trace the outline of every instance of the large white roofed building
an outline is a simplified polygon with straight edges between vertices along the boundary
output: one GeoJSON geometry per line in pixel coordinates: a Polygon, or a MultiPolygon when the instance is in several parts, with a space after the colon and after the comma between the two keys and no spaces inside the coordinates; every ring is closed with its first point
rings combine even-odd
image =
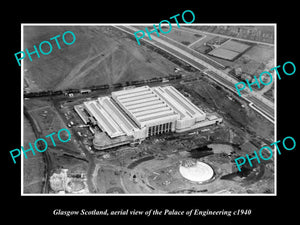
{"type": "Polygon", "coordinates": [[[176,130],[179,130],[188,128],[192,128],[193,125],[197,122],[205,120],[206,116],[206,114],[200,109],[196,106],[188,99],[179,92],[178,90],[171,86],[168,86],[164,87],[156,87],[154,88],[154,92],[167,102],[175,111],[179,116],[178,120],[176,122],[176,130]]]}
{"type": "Polygon", "coordinates": [[[180,117],[176,111],[160,96],[151,88],[147,86],[136,88],[128,90],[117,91],[112,93],[112,97],[116,102],[127,114],[141,129],[146,127],[146,137],[170,131],[175,131],[176,122],[180,117]]]}
{"type": "MultiPolygon", "coordinates": [[[[181,132],[209,125],[223,121],[215,116],[208,116],[199,108],[172,86],[156,87],[143,86],[130,89],[112,92],[110,96],[100,97],[96,100],[84,102],[83,106],[91,117],[95,119],[99,128],[111,138],[132,137],[133,140],[143,140],[147,137],[168,132],[181,132]]],[[[78,106],[75,106],[75,110],[78,111],[78,106]]],[[[88,121],[84,120],[85,124],[88,121]]]]}

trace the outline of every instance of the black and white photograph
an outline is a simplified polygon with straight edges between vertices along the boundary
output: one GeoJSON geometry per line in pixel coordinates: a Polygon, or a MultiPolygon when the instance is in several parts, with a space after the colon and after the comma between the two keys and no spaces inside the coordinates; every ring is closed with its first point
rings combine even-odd
{"type": "Polygon", "coordinates": [[[4,209],[2,215],[11,222],[19,218],[31,224],[101,224],[134,223],[169,224],[175,222],[181,224],[272,224],[283,220],[296,222],[299,207],[292,202],[297,202],[297,182],[298,160],[297,139],[299,119],[297,101],[297,88],[298,45],[296,4],[287,2],[267,4],[251,2],[175,2],[170,3],[137,2],[92,2],[85,1],[65,4],[28,2],[26,7],[19,5],[6,7],[2,15],[3,27],[3,47],[2,118],[3,144],[2,151],[2,179],[4,209]]]}
{"type": "MultiPolygon", "coordinates": [[[[76,195],[84,194],[190,195],[229,195],[233,194],[260,195],[276,194],[275,175],[276,171],[275,154],[268,149],[258,150],[275,142],[275,106],[276,71],[265,73],[275,67],[276,39],[276,24],[205,24],[183,24],[179,27],[174,23],[159,24],[97,25],[73,24],[69,25],[41,24],[22,24],[25,53],[18,54],[22,65],[24,95],[23,146],[26,151],[29,142],[36,147],[21,156],[23,164],[23,194],[69,194],[76,195]],[[71,139],[66,143],[59,141],[60,135],[62,140],[71,139]],[[69,131],[57,133],[62,128],[69,131]],[[254,158],[256,149],[258,157],[254,158]],[[142,38],[138,33],[145,34],[142,38]]],[[[292,65],[286,65],[287,71],[293,70],[292,65]]]]}

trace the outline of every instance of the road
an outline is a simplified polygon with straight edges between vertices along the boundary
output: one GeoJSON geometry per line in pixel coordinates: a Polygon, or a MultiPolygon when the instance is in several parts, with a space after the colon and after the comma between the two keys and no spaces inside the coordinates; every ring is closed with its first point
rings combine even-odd
{"type": "MultiPolygon", "coordinates": [[[[217,82],[224,86],[230,90],[235,94],[238,94],[235,88],[235,84],[239,82],[239,81],[231,77],[221,70],[224,69],[214,61],[203,55],[189,48],[188,47],[163,36],[157,37],[154,34],[150,37],[152,38],[151,42],[146,36],[144,39],[140,39],[140,41],[144,41],[150,44],[162,49],[172,55],[180,59],[204,72],[208,76],[217,82]]],[[[245,89],[243,90],[244,94],[240,97],[248,102],[253,104],[256,106],[255,110],[265,117],[271,122],[274,123],[274,103],[265,98],[259,94],[245,89]]],[[[113,26],[118,29],[129,34],[134,35],[134,32],[138,31],[138,29],[134,27],[128,26],[113,26]]]]}

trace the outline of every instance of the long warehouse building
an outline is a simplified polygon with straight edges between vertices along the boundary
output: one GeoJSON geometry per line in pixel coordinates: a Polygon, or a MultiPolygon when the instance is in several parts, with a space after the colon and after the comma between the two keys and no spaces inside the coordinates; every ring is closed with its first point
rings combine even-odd
{"type": "MultiPolygon", "coordinates": [[[[168,132],[181,132],[216,123],[221,122],[221,118],[208,116],[199,108],[172,86],[156,87],[143,86],[130,89],[112,92],[110,96],[100,97],[96,100],[84,102],[83,105],[89,116],[94,118],[97,122],[98,127],[112,139],[123,136],[128,136],[133,137],[133,140],[143,140],[150,136],[168,132]]],[[[85,124],[88,121],[84,120],[85,124]]]]}

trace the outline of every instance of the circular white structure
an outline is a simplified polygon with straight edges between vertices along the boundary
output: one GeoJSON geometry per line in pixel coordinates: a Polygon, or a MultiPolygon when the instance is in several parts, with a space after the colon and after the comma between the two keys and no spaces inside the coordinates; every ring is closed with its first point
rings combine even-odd
{"type": "Polygon", "coordinates": [[[198,182],[204,182],[209,180],[214,176],[214,172],[212,168],[207,164],[202,162],[197,161],[194,165],[187,167],[180,165],[179,170],[182,176],[187,179],[191,181],[198,182]]]}

